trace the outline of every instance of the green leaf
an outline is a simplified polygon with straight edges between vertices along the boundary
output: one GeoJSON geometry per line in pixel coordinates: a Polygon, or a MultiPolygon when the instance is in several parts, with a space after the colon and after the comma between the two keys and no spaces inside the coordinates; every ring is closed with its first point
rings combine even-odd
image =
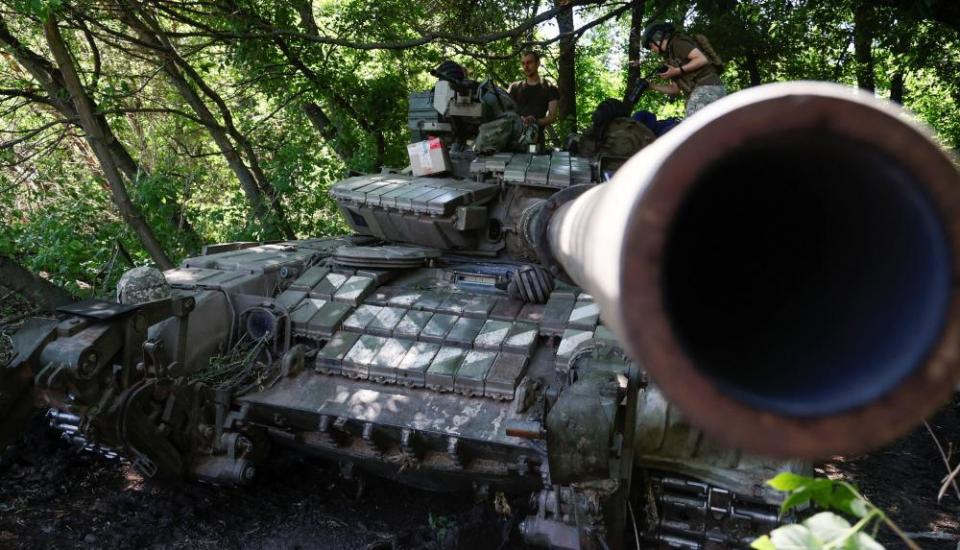
{"type": "Polygon", "coordinates": [[[776,550],[776,547],[773,543],[769,536],[763,535],[751,543],[751,548],[758,550],[776,550]]]}
{"type": "Polygon", "coordinates": [[[864,499],[860,498],[856,498],[849,503],[849,513],[854,516],[861,518],[866,517],[870,512],[870,506],[864,499]]]}
{"type": "Polygon", "coordinates": [[[837,483],[829,479],[824,479],[815,479],[808,487],[811,493],[812,498],[816,504],[825,509],[829,509],[833,508],[835,487],[841,487],[837,483]]]}
{"type": "Polygon", "coordinates": [[[819,540],[815,537],[810,529],[803,525],[795,524],[784,526],[774,530],[770,534],[771,540],[777,550],[819,550],[824,547],[819,540]]]}
{"type": "Polygon", "coordinates": [[[850,525],[849,522],[840,516],[831,512],[821,512],[807,519],[803,524],[808,527],[814,536],[821,541],[825,543],[833,542],[842,537],[849,536],[850,525]]]}
{"type": "Polygon", "coordinates": [[[884,546],[880,544],[869,535],[861,532],[849,538],[843,548],[846,550],[884,550],[884,546]]]}
{"type": "Polygon", "coordinates": [[[812,493],[808,487],[804,487],[792,492],[784,501],[781,506],[780,513],[781,516],[785,515],[791,510],[799,506],[801,506],[809,502],[812,497],[812,493]]]}
{"type": "Polygon", "coordinates": [[[859,518],[865,517],[869,512],[869,504],[864,500],[851,488],[843,484],[837,484],[832,499],[832,508],[859,518]]]}
{"type": "Polygon", "coordinates": [[[833,508],[842,512],[858,518],[865,518],[870,512],[870,506],[863,498],[854,497],[849,499],[842,499],[834,498],[833,504],[833,508]]]}
{"type": "Polygon", "coordinates": [[[816,481],[814,478],[799,475],[789,472],[782,472],[766,482],[770,486],[776,490],[785,492],[790,491],[794,491],[807,486],[816,481]]]}

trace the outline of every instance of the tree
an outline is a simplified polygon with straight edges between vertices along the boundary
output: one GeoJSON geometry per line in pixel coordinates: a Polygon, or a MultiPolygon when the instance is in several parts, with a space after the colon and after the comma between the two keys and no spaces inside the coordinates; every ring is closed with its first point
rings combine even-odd
{"type": "Polygon", "coordinates": [[[268,207],[272,209],[281,233],[274,233],[267,223],[267,237],[273,238],[281,234],[290,239],[296,237],[286,220],[279,197],[260,167],[258,157],[249,141],[237,128],[233,121],[233,115],[223,99],[181,55],[166,35],[159,22],[134,4],[128,2],[123,4],[120,18],[136,32],[141,44],[159,57],[163,70],[169,77],[177,90],[181,93],[208,131],[236,176],[252,208],[256,219],[266,223],[269,219],[268,207]],[[217,121],[201,94],[214,103],[220,113],[223,123],[217,121]],[[263,200],[262,194],[267,194],[269,205],[263,200]]]}
{"type": "Polygon", "coordinates": [[[75,298],[63,289],[42,278],[35,275],[12,259],[0,254],[0,278],[3,282],[3,286],[24,296],[45,310],[52,311],[61,306],[74,302],[75,298]]]}
{"type": "Polygon", "coordinates": [[[856,70],[858,86],[863,89],[873,92],[875,88],[873,42],[875,34],[874,24],[874,9],[871,2],[863,0],[857,0],[854,10],[854,43],[857,66],[856,70]]]}
{"type": "MultiPolygon", "coordinates": [[[[799,79],[830,80],[874,89],[879,96],[899,101],[937,129],[945,146],[960,146],[960,4],[946,1],[865,0],[493,0],[469,3],[456,0],[346,0],[339,2],[252,0],[118,0],[76,3],[0,0],[6,13],[0,22],[0,165],[0,252],[72,291],[110,288],[118,240],[129,250],[133,264],[152,260],[160,251],[173,263],[203,241],[251,240],[332,234],[345,229],[327,189],[347,172],[374,172],[407,164],[407,97],[434,84],[427,71],[449,57],[464,65],[476,79],[489,76],[502,85],[519,78],[518,52],[535,48],[558,63],[546,65],[564,93],[561,115],[584,126],[593,108],[606,97],[617,97],[660,63],[639,44],[639,31],[654,20],[680,21],[688,34],[703,33],[728,64],[723,77],[730,92],[765,82],[799,79]],[[629,60],[643,60],[645,67],[626,67],[629,60]],[[545,30],[554,23],[560,26],[556,35],[545,30]],[[53,14],[55,29],[43,25],[53,14]]],[[[682,114],[682,104],[655,94],[645,94],[637,105],[662,117],[682,114]]]]}
{"type": "Polygon", "coordinates": [[[630,10],[629,37],[627,47],[628,70],[626,87],[629,91],[634,88],[641,77],[641,69],[639,65],[645,45],[641,43],[643,30],[645,21],[644,17],[646,5],[646,0],[635,0],[630,10]]]}
{"type": "MultiPolygon", "coordinates": [[[[47,79],[51,82],[50,86],[62,86],[54,93],[60,93],[65,90],[70,102],[84,132],[86,139],[100,164],[118,210],[136,234],[154,262],[162,269],[171,269],[173,265],[153,231],[144,219],[138,208],[131,201],[109,142],[116,140],[108,125],[104,124],[103,118],[97,115],[99,110],[93,100],[84,89],[73,60],[62,37],[55,17],[51,13],[43,25],[44,35],[59,69],[59,79],[56,74],[38,72],[36,76],[47,79]]],[[[24,52],[20,55],[26,59],[37,57],[31,52],[24,52]]]]}
{"type": "MultiPolygon", "coordinates": [[[[576,44],[577,38],[574,34],[575,29],[572,8],[557,13],[556,17],[559,34],[558,77],[558,87],[560,91],[559,112],[559,119],[565,131],[575,131],[577,115],[577,94],[575,68],[576,64],[576,44]]],[[[569,4],[568,0],[555,0],[557,7],[569,4]]]]}

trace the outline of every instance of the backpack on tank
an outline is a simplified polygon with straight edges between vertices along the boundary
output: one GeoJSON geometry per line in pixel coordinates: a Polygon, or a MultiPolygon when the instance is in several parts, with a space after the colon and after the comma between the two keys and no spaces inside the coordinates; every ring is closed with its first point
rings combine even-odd
{"type": "Polygon", "coordinates": [[[601,155],[611,157],[628,158],[653,141],[655,137],[652,131],[646,126],[630,118],[630,105],[620,100],[611,98],[603,101],[598,105],[591,117],[592,125],[580,138],[578,144],[578,153],[585,156],[597,156],[601,155]]]}
{"type": "Polygon", "coordinates": [[[655,137],[652,131],[641,123],[632,119],[620,117],[610,121],[603,137],[599,144],[598,153],[608,156],[628,158],[654,141],[655,137]]]}
{"type": "Polygon", "coordinates": [[[705,35],[701,34],[697,34],[692,37],[694,41],[707,58],[708,60],[714,67],[718,73],[722,73],[725,67],[725,64],[716,52],[705,35]]]}
{"type": "Polygon", "coordinates": [[[523,125],[521,118],[516,112],[509,111],[503,113],[495,119],[480,125],[474,147],[475,151],[479,154],[489,154],[512,150],[513,144],[522,133],[523,125]]]}

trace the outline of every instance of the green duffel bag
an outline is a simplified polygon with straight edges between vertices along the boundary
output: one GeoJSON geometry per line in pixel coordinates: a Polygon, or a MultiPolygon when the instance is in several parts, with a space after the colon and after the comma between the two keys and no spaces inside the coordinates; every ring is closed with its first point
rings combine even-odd
{"type": "Polygon", "coordinates": [[[651,130],[641,123],[629,118],[618,118],[611,120],[598,147],[598,153],[610,156],[621,157],[629,157],[654,141],[656,137],[651,130]]]}
{"type": "Polygon", "coordinates": [[[512,150],[514,144],[522,133],[523,125],[521,118],[516,112],[509,111],[502,114],[493,120],[480,125],[474,148],[478,154],[487,154],[512,150]]]}

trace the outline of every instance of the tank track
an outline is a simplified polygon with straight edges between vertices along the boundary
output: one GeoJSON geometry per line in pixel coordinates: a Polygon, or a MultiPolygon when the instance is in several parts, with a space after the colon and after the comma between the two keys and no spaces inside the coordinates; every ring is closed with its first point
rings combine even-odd
{"type": "Polygon", "coordinates": [[[657,472],[650,472],[647,508],[640,537],[644,548],[663,548],[691,550],[709,550],[729,548],[748,549],[755,538],[769,532],[781,523],[777,507],[749,497],[699,481],[679,476],[657,472]]]}
{"type": "Polygon", "coordinates": [[[61,438],[76,447],[88,452],[99,455],[107,459],[122,461],[122,456],[112,448],[91,442],[82,435],[80,428],[80,418],[75,415],[53,409],[49,409],[46,414],[51,428],[60,433],[61,438]]]}
{"type": "MultiPolygon", "coordinates": [[[[648,490],[640,524],[641,547],[649,549],[716,550],[729,548],[749,549],[752,541],[761,535],[769,532],[780,524],[777,507],[743,495],[690,478],[659,472],[648,472],[648,490]]],[[[79,431],[80,417],[51,408],[47,413],[50,427],[59,432],[64,440],[84,451],[99,455],[110,460],[124,461],[123,457],[114,449],[88,441],[79,431]]]]}

